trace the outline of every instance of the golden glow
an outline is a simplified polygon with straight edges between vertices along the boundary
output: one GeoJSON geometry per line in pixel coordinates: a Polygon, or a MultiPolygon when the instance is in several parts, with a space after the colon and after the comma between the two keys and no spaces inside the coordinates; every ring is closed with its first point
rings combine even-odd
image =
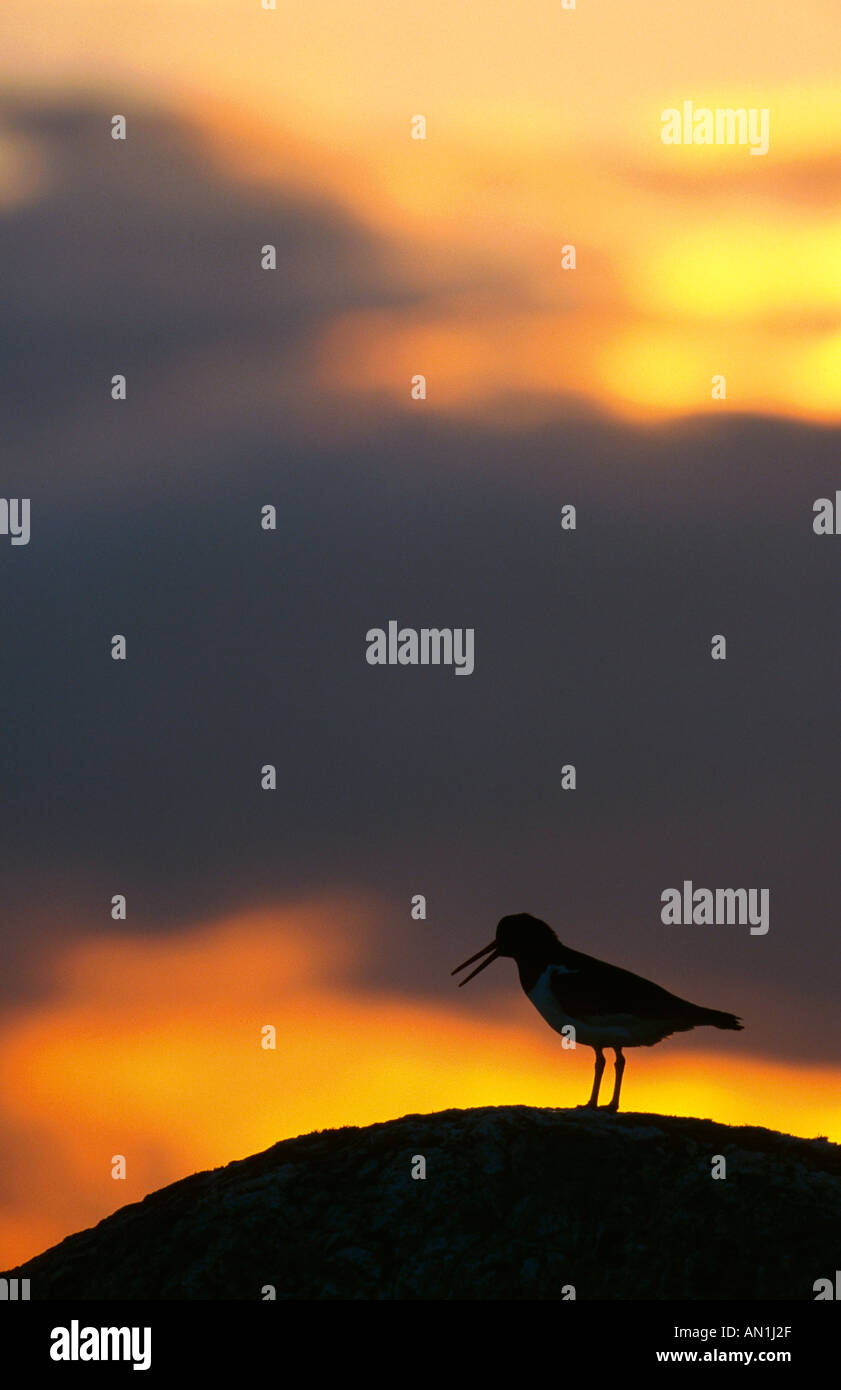
{"type": "Polygon", "coordinates": [[[823,320],[841,311],[841,219],[819,226],[768,227],[760,219],[684,236],[680,241],[660,248],[630,278],[629,288],[637,309],[670,314],[675,324],[696,319],[732,322],[755,320],[766,323],[773,331],[785,333],[786,324],[796,327],[813,319],[823,320]]]}
{"type": "MultiPolygon", "coordinates": [[[[55,993],[48,1001],[8,1017],[0,1035],[0,1108],[6,1129],[16,1136],[16,1156],[0,1211],[0,1265],[18,1261],[148,1192],[202,1168],[216,1166],[312,1129],[381,1121],[410,1112],[488,1105],[577,1105],[590,1089],[591,1049],[564,1050],[513,984],[500,1013],[456,993],[446,1005],[371,991],[358,981],[370,905],[343,899],[272,910],[196,927],[173,939],[82,939],[55,961],[55,993]],[[109,1175],[113,1154],[126,1155],[128,1179],[118,1182],[109,1175]],[[268,1023],[277,1027],[276,1050],[261,1048],[261,1029],[268,1023]]],[[[742,1037],[728,1049],[699,1053],[674,1039],[655,1051],[633,1050],[624,1088],[630,1110],[715,1116],[720,1122],[771,1125],[790,1132],[841,1139],[841,1072],[836,1068],[788,1067],[748,1056],[742,1037]]]]}
{"type": "Polygon", "coordinates": [[[841,419],[841,329],[830,333],[816,335],[807,343],[792,366],[791,388],[803,416],[820,419],[828,423],[841,419]]]}

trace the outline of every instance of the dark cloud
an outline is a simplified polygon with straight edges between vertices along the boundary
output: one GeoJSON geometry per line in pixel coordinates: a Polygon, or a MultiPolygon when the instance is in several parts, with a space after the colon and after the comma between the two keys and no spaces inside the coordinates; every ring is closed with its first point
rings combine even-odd
{"type": "Polygon", "coordinates": [[[385,269],[382,245],[331,202],[233,186],[215,171],[193,135],[165,113],[132,111],[125,143],[110,139],[110,115],[100,107],[41,109],[18,101],[0,109],[1,126],[36,150],[44,182],[39,194],[0,216],[0,255],[4,268],[0,302],[0,409],[14,467],[28,470],[29,479],[65,473],[67,449],[82,477],[108,475],[97,446],[108,439],[111,377],[118,372],[129,377],[127,412],[190,413],[204,396],[208,410],[223,389],[235,394],[238,380],[262,360],[297,382],[297,362],[328,319],[343,310],[412,301],[418,293],[385,269]],[[19,458],[29,430],[49,441],[51,458],[19,458]],[[268,242],[278,247],[277,271],[262,270],[259,251],[268,242]]]}
{"type": "MultiPolygon", "coordinates": [[[[63,459],[31,456],[33,398],[16,415],[18,456],[36,475],[30,546],[0,545],[3,805],[5,938],[13,950],[6,994],[35,989],[34,965],[57,933],[110,924],[106,903],[117,890],[129,895],[129,931],[175,931],[198,916],[337,886],[379,893],[383,907],[367,975],[379,987],[447,991],[449,967],[488,939],[500,914],[525,909],[546,916],[569,942],[654,976],[673,989],[746,1017],[748,1046],[831,1061],[839,958],[835,875],[839,750],[838,545],[811,532],[812,499],[835,492],[839,436],[833,431],[738,418],[636,431],[581,417],[503,436],[479,425],[389,414],[333,443],[286,438],[246,413],[208,448],[203,434],[181,436],[169,478],[156,452],[169,418],[140,410],[131,419],[133,457],[150,465],[145,488],[119,486],[120,456],[102,493],[67,485],[79,440],[63,459]],[[467,678],[442,669],[369,668],[364,659],[365,630],[394,618],[409,626],[474,626],[477,670],[467,678]],[[760,939],[743,928],[663,927],[658,895],[687,877],[700,886],[770,887],[771,933],[760,939]],[[409,921],[409,895],[429,895],[429,921],[409,921]],[[560,530],[561,503],[578,505],[578,531],[560,530]],[[128,662],[110,661],[111,634],[127,635],[128,662]],[[277,764],[278,791],[259,790],[259,768],[277,764]],[[277,505],[278,532],[260,530],[259,508],[277,505]],[[728,662],[710,660],[712,634],[728,637],[728,662]],[[578,791],[561,791],[561,765],[578,766],[578,791]]],[[[240,330],[283,346],[356,293],[394,295],[354,227],[282,199],[232,206],[170,131],[141,180],[113,178],[101,209],[120,251],[102,272],[112,292],[97,298],[87,278],[58,314],[54,295],[95,272],[69,208],[102,177],[99,152],[84,162],[92,117],[55,118],[51,140],[71,139],[76,161],[51,198],[0,224],[3,249],[17,248],[3,360],[12,361],[14,330],[26,325],[25,357],[109,374],[116,341],[179,358],[240,330]],[[289,327],[255,287],[214,282],[219,236],[246,248],[262,241],[269,210],[281,256],[304,267],[289,327]],[[34,253],[63,209],[69,230],[64,268],[40,291],[34,253]],[[137,189],[152,197],[160,174],[165,196],[153,218],[137,189]],[[116,265],[132,264],[129,291],[116,265]]]]}

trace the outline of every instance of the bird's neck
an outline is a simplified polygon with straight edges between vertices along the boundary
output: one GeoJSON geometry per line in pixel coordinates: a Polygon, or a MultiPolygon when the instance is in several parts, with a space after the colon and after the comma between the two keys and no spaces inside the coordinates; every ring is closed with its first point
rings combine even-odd
{"type": "Polygon", "coordinates": [[[545,967],[545,962],[536,961],[530,958],[517,959],[517,966],[521,985],[524,991],[530,995],[545,967]]]}
{"type": "Polygon", "coordinates": [[[516,958],[521,985],[526,993],[530,994],[541,975],[550,964],[563,964],[567,953],[564,947],[559,942],[556,948],[552,948],[549,954],[543,953],[539,956],[524,955],[516,958]]]}

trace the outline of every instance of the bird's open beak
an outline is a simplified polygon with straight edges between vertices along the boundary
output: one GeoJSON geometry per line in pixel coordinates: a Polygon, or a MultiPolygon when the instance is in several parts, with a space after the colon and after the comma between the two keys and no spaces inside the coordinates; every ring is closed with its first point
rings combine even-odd
{"type": "Polygon", "coordinates": [[[459,988],[473,978],[498,957],[498,953],[495,942],[492,942],[453,970],[450,975],[454,975],[485,955],[487,958],[469,975],[459,982],[459,988]]]}

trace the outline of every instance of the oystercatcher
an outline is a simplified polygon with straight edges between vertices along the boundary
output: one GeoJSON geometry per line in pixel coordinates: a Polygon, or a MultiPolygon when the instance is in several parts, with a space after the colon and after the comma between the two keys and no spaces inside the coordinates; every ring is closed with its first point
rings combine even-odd
{"type": "Polygon", "coordinates": [[[523,990],[550,1026],[558,1032],[572,1024],[575,1041],[595,1048],[595,1072],[592,1092],[585,1107],[617,1111],[625,1060],[622,1047],[652,1046],[672,1034],[705,1025],[739,1031],[744,1025],[732,1014],[696,1006],[641,977],[563,945],[549,925],[528,913],[504,916],[498,924],[495,940],[455,969],[453,975],[485,956],[481,964],[458,984],[460,988],[498,957],[510,957],[516,961],[523,990]],[[615,1051],[615,1080],[612,1098],[606,1106],[598,1107],[598,1096],[605,1063],[603,1050],[607,1045],[615,1051]]]}

